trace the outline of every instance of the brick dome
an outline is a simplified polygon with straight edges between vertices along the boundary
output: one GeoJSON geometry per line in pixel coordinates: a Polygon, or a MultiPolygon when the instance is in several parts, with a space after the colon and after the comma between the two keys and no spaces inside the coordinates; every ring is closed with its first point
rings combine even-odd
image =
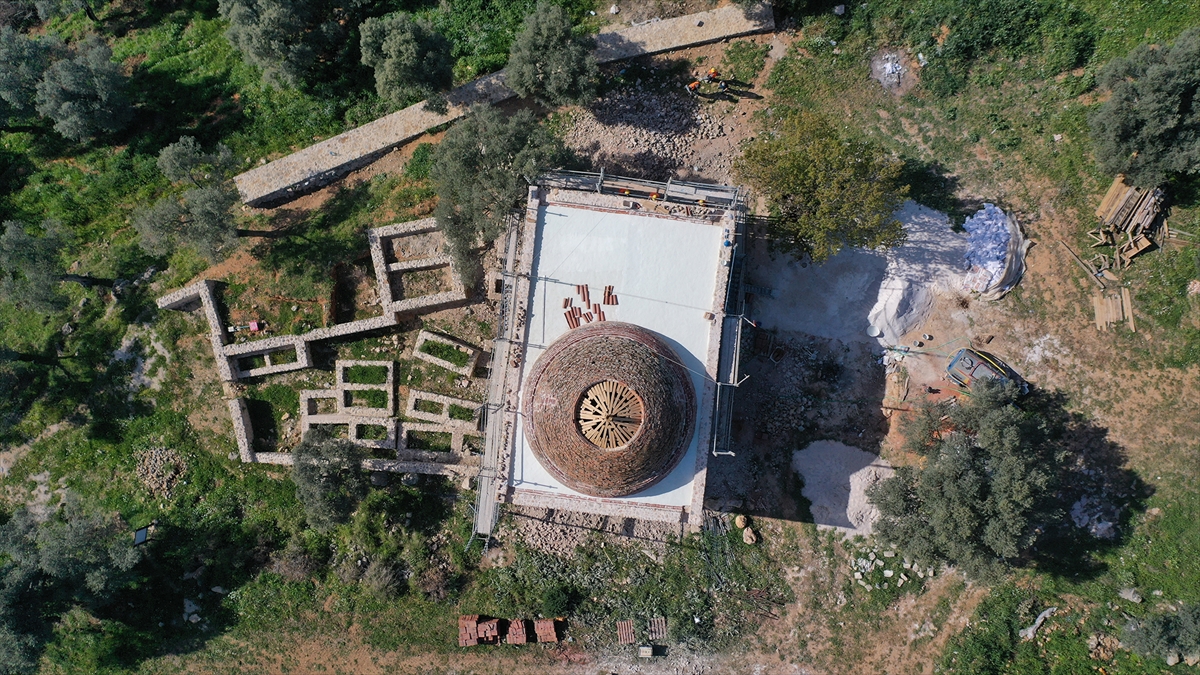
{"type": "Polygon", "coordinates": [[[637,493],[657,483],[671,471],[686,452],[692,438],[695,419],[695,395],[691,380],[674,350],[654,332],[625,322],[598,322],[572,330],[553,343],[534,364],[525,384],[523,398],[525,435],[538,461],[563,484],[578,492],[595,497],[617,497],[637,493]]]}

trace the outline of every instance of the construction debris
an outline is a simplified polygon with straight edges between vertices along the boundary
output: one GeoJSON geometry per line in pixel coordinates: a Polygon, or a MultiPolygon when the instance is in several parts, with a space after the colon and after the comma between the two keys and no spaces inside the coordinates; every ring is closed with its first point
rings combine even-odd
{"type": "Polygon", "coordinates": [[[1136,333],[1130,291],[1123,287],[1116,291],[1095,294],[1092,298],[1095,316],[1095,323],[1098,330],[1106,331],[1112,326],[1122,321],[1126,321],[1130,330],[1136,333]]]}
{"type": "Polygon", "coordinates": [[[1172,235],[1162,214],[1165,196],[1160,188],[1139,188],[1128,183],[1123,174],[1118,174],[1096,212],[1102,226],[1087,233],[1094,241],[1092,248],[1108,246],[1116,248],[1109,265],[1101,265],[1098,271],[1111,267],[1120,270],[1129,266],[1131,259],[1153,247],[1161,247],[1172,235]]]}

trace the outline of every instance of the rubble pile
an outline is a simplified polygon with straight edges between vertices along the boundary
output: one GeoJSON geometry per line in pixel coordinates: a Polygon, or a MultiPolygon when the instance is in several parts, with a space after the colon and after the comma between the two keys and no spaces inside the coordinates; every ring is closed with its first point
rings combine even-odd
{"type": "Polygon", "coordinates": [[[162,447],[151,449],[138,454],[136,472],[137,477],[153,495],[163,497],[170,496],[171,492],[186,468],[186,464],[176,451],[162,447]]]}
{"type": "MultiPolygon", "coordinates": [[[[572,127],[566,137],[567,144],[574,149],[590,156],[597,165],[606,166],[608,172],[659,180],[681,168],[691,169],[694,165],[709,164],[708,160],[702,160],[695,146],[698,141],[724,137],[728,131],[722,122],[705,112],[683,92],[650,91],[646,85],[636,85],[609,94],[575,114],[572,127]]],[[[716,168],[727,171],[732,157],[723,155],[716,160],[716,168]]]]}

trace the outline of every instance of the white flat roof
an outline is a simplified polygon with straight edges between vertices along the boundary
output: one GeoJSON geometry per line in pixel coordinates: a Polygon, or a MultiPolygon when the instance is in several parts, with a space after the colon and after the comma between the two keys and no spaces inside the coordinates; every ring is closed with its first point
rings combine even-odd
{"type": "MultiPolygon", "coordinates": [[[[588,284],[591,303],[602,303],[605,286],[613,286],[619,304],[601,306],[608,320],[632,323],[658,332],[675,349],[695,386],[698,417],[689,449],[671,473],[658,483],[634,495],[602,501],[686,508],[692,505],[700,431],[713,406],[704,386],[715,367],[715,344],[721,334],[704,314],[723,310],[716,292],[727,234],[723,226],[706,221],[678,219],[549,203],[539,207],[531,282],[532,289],[528,320],[527,348],[521,371],[522,386],[530,368],[550,344],[569,330],[562,301],[570,296],[575,306],[582,306],[575,287],[588,284]]],[[[525,439],[523,423],[517,425],[509,484],[516,489],[589,499],[558,482],[537,460],[525,439]]]]}

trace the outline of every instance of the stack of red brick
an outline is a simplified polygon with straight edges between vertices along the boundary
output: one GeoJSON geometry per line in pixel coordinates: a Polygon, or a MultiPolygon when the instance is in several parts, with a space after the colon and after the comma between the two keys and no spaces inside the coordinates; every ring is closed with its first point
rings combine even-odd
{"type": "MultiPolygon", "coordinates": [[[[475,646],[483,644],[490,645],[499,643],[502,636],[499,619],[491,619],[480,621],[480,615],[460,615],[459,620],[459,647],[475,646]]],[[[525,644],[531,641],[524,619],[516,619],[508,623],[505,641],[509,644],[525,644]]],[[[534,632],[537,642],[558,642],[554,619],[539,619],[535,621],[534,632]]]]}

